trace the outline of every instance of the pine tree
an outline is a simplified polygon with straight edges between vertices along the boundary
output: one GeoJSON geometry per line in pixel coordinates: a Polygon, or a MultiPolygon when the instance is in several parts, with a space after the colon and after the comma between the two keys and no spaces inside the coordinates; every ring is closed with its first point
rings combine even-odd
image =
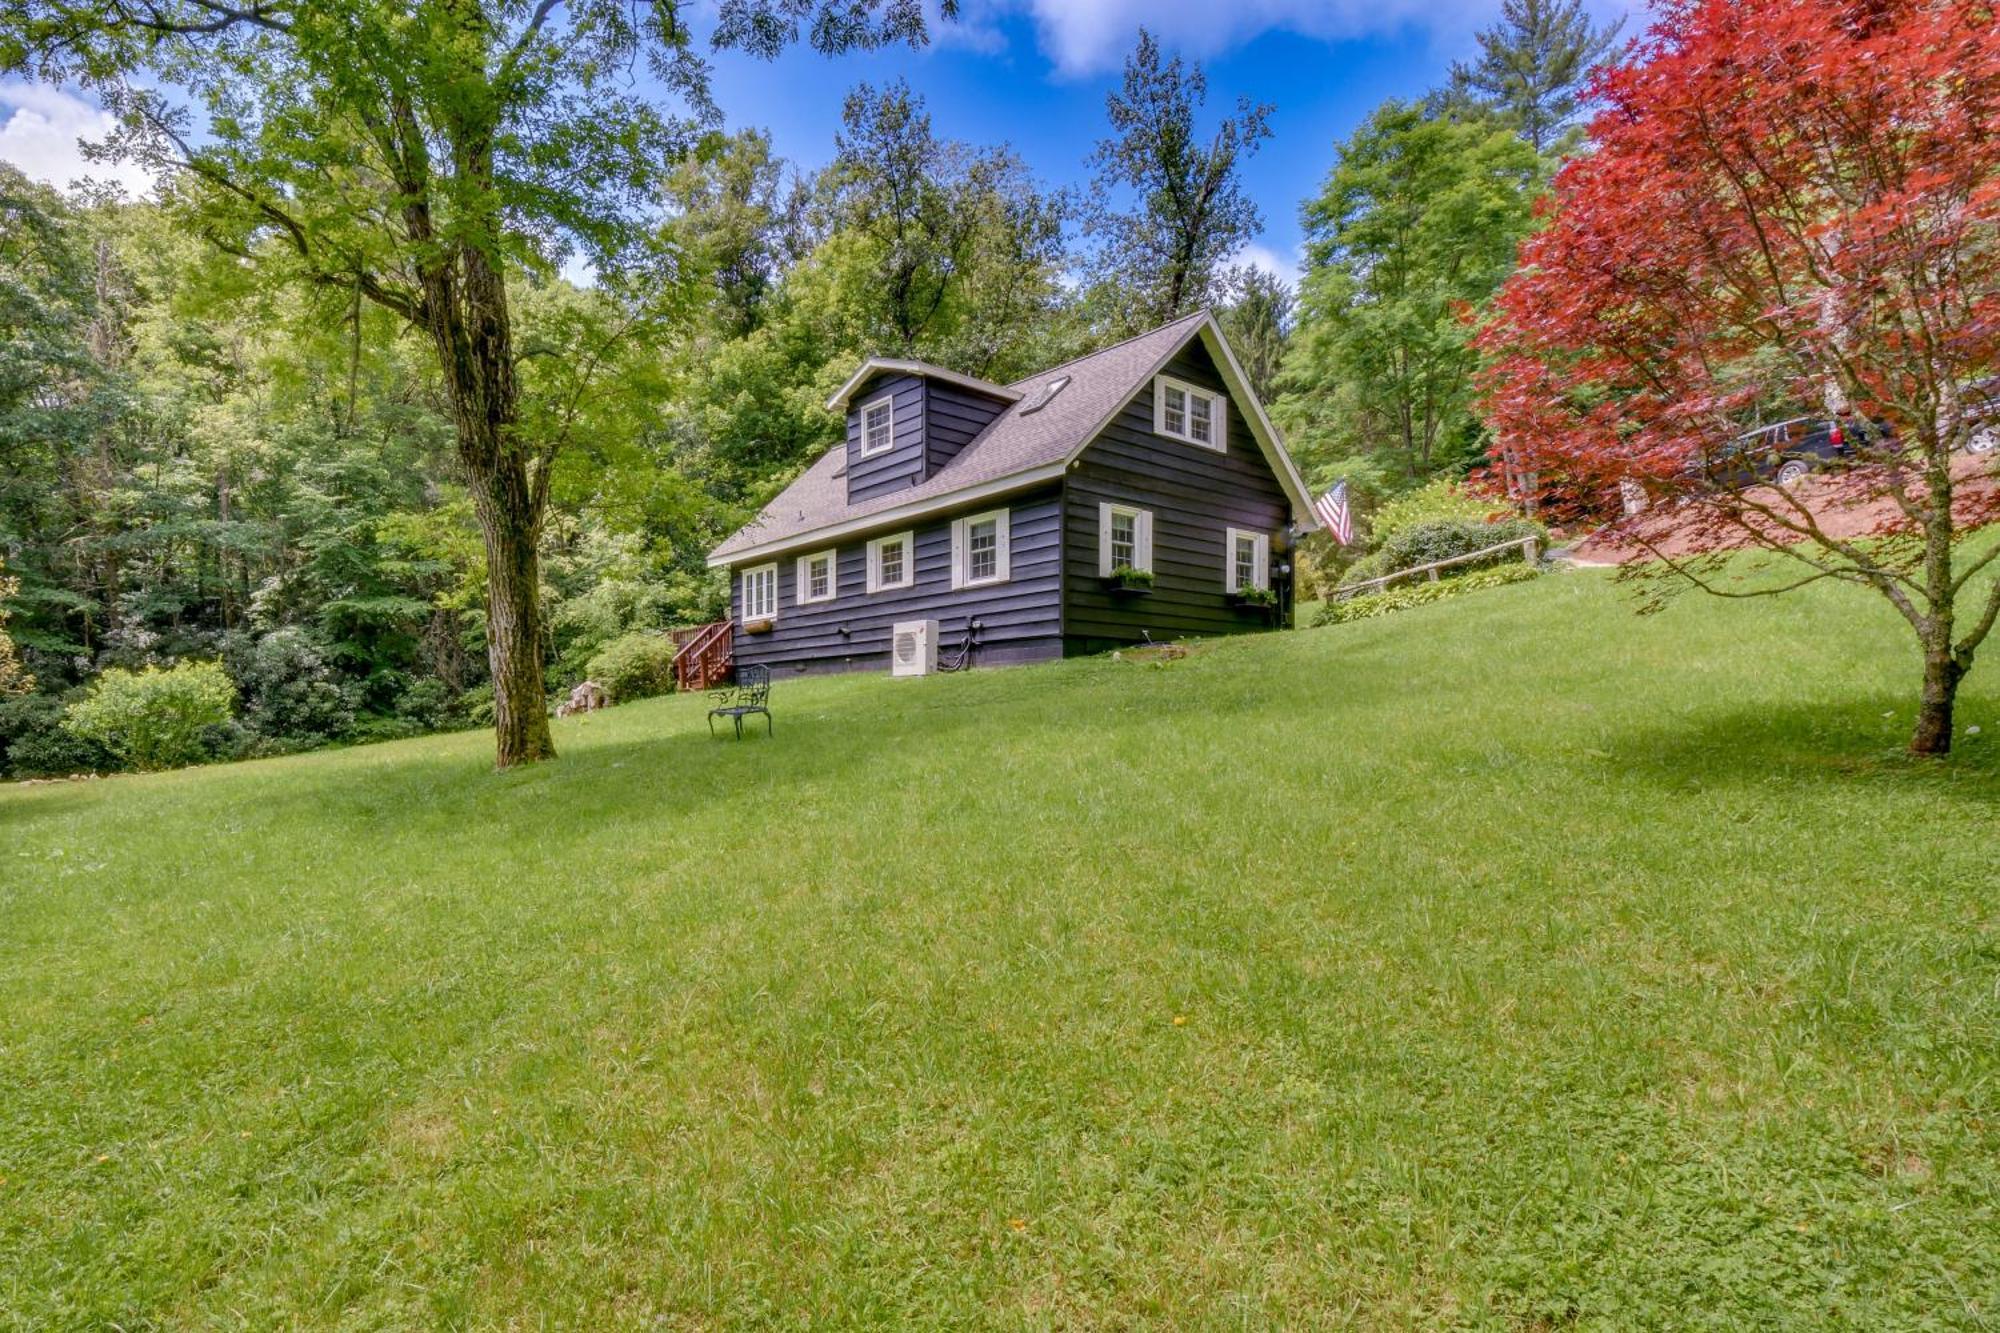
{"type": "Polygon", "coordinates": [[[1583,104],[1583,86],[1594,65],[1609,51],[1622,28],[1622,20],[1599,27],[1582,8],[1582,0],[1504,0],[1500,23],[1477,34],[1482,53],[1473,64],[1453,63],[1449,93],[1451,100],[1485,105],[1509,120],[1525,140],[1539,152],[1554,151],[1583,104]]]}

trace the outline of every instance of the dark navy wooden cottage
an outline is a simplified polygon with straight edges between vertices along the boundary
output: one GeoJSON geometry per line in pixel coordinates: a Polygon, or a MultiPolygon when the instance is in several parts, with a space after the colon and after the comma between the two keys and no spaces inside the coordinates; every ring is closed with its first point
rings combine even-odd
{"type": "Polygon", "coordinates": [[[731,571],[731,652],[736,663],[806,670],[889,669],[898,626],[933,622],[938,652],[985,665],[1035,661],[1153,639],[1231,633],[1281,624],[1289,613],[1258,606],[1256,588],[1283,591],[1286,539],[1315,525],[1303,482],[1212,316],[1203,312],[1004,387],[918,362],[876,359],[863,365],[828,404],[846,415],[846,438],[711,554],[709,564],[731,571]],[[1150,572],[1150,586],[1120,586],[1113,571],[1150,572]]]}

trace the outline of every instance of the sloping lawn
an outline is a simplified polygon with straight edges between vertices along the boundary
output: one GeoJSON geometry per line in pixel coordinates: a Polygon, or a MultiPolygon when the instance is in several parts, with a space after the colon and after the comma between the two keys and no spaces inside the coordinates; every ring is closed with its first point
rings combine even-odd
{"type": "Polygon", "coordinates": [[[1904,634],[1871,598],[1834,590],[1765,603],[1691,600],[1641,620],[1602,574],[1573,573],[1352,626],[1225,642],[1165,666],[1101,659],[924,681],[780,680],[776,741],[710,742],[697,700],[664,700],[559,724],[559,764],[495,776],[480,734],[178,774],[5,790],[0,806],[0,1322],[25,1327],[1403,1326],[1982,1327],[2000,1320],[2000,667],[1975,672],[1960,721],[1984,728],[1945,765],[1903,760],[1916,675],[1904,634]]]}

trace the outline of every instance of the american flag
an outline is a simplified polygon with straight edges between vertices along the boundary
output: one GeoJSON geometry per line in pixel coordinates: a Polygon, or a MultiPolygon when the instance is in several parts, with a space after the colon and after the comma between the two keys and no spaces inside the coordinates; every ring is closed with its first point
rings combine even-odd
{"type": "Polygon", "coordinates": [[[1352,520],[1347,493],[1347,482],[1343,479],[1327,493],[1314,502],[1313,511],[1338,542],[1344,546],[1350,543],[1353,537],[1352,520]]]}

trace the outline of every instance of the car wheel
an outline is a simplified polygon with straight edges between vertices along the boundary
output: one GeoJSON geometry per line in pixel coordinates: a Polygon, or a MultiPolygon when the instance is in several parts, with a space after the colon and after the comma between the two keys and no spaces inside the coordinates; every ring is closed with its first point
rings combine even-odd
{"type": "Polygon", "coordinates": [[[1990,454],[2000,449],[2000,425],[1988,425],[1980,428],[1972,433],[1965,446],[1967,453],[1977,455],[1990,454]]]}
{"type": "Polygon", "coordinates": [[[1812,469],[1804,460],[1792,459],[1784,462],[1777,471],[1775,479],[1779,485],[1790,486],[1807,476],[1812,469]]]}

